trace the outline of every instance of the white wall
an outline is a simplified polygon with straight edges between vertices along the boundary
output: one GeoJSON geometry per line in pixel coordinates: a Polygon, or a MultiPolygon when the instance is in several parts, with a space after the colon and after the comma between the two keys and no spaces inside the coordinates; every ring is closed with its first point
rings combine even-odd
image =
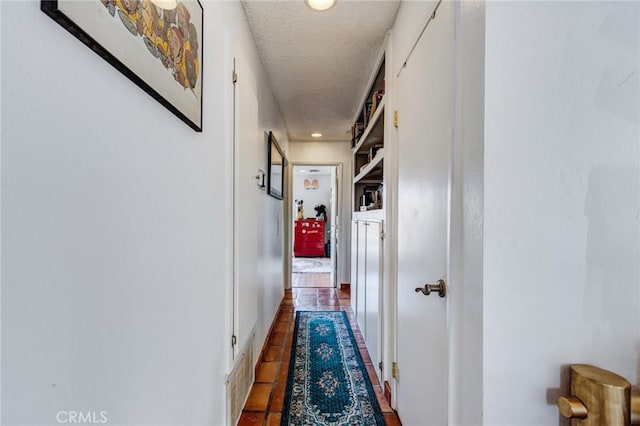
{"type": "Polygon", "coordinates": [[[535,425],[559,423],[555,403],[562,364],[592,363],[637,382],[640,334],[639,203],[639,39],[640,3],[634,2],[486,2],[486,22],[484,296],[484,423],[490,425],[535,425]]]}
{"type": "Polygon", "coordinates": [[[301,167],[294,167],[293,190],[293,199],[303,200],[304,214],[305,218],[315,218],[317,213],[314,208],[317,204],[325,204],[327,211],[327,216],[330,217],[331,203],[331,196],[332,180],[330,174],[305,174],[295,173],[296,169],[301,167]],[[304,183],[305,179],[311,180],[318,179],[318,189],[305,188],[304,183]]]}
{"type": "Polygon", "coordinates": [[[484,4],[483,0],[466,0],[455,4],[456,85],[455,90],[455,116],[453,146],[453,162],[451,200],[450,284],[449,313],[450,346],[449,423],[453,425],[482,425],[483,365],[482,351],[483,339],[483,250],[484,103],[484,4]]]}
{"type": "MultiPolygon", "coordinates": [[[[341,185],[338,196],[339,209],[338,216],[338,236],[337,283],[348,283],[350,279],[350,253],[351,241],[350,230],[352,198],[351,186],[352,166],[352,153],[349,142],[298,142],[290,141],[287,159],[292,163],[321,164],[342,164],[342,170],[340,179],[341,185]]],[[[332,255],[336,252],[332,246],[332,255]]],[[[309,214],[306,207],[305,214],[309,214]]]]}
{"type": "MultiPolygon", "coordinates": [[[[282,123],[271,96],[239,2],[204,2],[204,133],[196,133],[40,11],[38,1],[1,2],[2,15],[2,347],[2,420],[4,424],[55,424],[58,410],[106,411],[110,425],[224,424],[224,378],[228,368],[230,264],[228,260],[231,188],[232,94],[230,75],[234,50],[243,49],[258,79],[260,125],[284,133],[282,123]]],[[[263,335],[282,294],[281,248],[265,237],[281,232],[282,203],[264,196],[265,211],[262,260],[271,273],[261,287],[258,334],[263,335]]]]}

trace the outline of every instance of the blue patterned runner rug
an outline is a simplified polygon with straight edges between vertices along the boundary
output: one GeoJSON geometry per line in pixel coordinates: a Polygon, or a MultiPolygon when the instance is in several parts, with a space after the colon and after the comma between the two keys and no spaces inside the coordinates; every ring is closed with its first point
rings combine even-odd
{"type": "Polygon", "coordinates": [[[297,312],[287,384],[281,425],[384,425],[384,418],[382,413],[345,313],[341,311],[302,311],[297,312]]]}

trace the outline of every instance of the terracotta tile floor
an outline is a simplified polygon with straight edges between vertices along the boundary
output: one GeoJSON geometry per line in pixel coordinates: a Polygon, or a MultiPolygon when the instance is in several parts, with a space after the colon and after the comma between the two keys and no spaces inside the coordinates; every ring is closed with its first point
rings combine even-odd
{"type": "Polygon", "coordinates": [[[332,288],[331,273],[292,273],[292,288],[332,288]]]}
{"type": "Polygon", "coordinates": [[[349,302],[350,298],[349,291],[339,290],[331,288],[296,288],[286,291],[276,321],[273,325],[261,358],[256,367],[256,377],[238,424],[243,425],[279,425],[281,420],[281,414],[284,401],[294,325],[295,311],[317,311],[344,310],[347,314],[362,356],[364,360],[387,425],[401,425],[400,420],[383,396],[383,391],[375,374],[375,369],[364,344],[364,340],[355,321],[349,302]]]}

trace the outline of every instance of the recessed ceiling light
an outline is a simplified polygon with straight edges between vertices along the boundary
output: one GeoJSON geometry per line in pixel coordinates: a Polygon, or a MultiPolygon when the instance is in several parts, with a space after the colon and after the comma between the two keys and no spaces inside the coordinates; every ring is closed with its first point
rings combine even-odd
{"type": "Polygon", "coordinates": [[[305,0],[305,3],[312,9],[319,11],[324,11],[329,9],[335,5],[336,1],[337,0],[305,0]]]}
{"type": "Polygon", "coordinates": [[[305,173],[308,171],[304,169],[303,169],[298,171],[301,173],[305,173]]]}
{"type": "Polygon", "coordinates": [[[312,133],[311,136],[315,138],[319,138],[323,136],[322,133],[316,132],[312,133]]]}

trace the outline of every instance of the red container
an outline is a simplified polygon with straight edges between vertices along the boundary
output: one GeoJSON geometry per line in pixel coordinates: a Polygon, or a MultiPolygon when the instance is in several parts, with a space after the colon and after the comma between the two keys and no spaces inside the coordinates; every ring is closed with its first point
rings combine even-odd
{"type": "Polygon", "coordinates": [[[294,257],[324,257],[325,253],[325,221],[309,220],[295,220],[294,247],[294,257]]]}

